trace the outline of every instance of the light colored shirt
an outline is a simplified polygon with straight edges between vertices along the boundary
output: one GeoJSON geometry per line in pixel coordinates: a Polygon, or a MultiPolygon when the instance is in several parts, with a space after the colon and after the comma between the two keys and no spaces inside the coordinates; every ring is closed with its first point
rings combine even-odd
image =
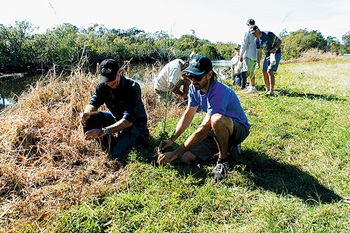
{"type": "Polygon", "coordinates": [[[184,63],[185,62],[181,59],[175,59],[165,65],[155,79],[154,84],[154,89],[161,91],[167,92],[168,90],[172,91],[171,88],[172,88],[178,83],[181,78],[182,74],[181,67],[184,63]]]}
{"type": "Polygon", "coordinates": [[[256,61],[257,59],[257,50],[255,42],[255,37],[249,32],[251,31],[247,31],[244,36],[244,38],[242,44],[240,53],[243,59],[247,57],[251,59],[256,61]]]}

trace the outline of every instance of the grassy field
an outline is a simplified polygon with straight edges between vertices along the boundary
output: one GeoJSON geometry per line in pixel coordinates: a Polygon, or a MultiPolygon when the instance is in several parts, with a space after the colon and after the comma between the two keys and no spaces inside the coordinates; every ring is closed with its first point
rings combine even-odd
{"type": "MultiPolygon", "coordinates": [[[[156,165],[155,149],[165,134],[173,131],[184,107],[173,104],[166,107],[157,104],[155,95],[146,81],[142,87],[145,105],[149,116],[150,138],[147,144],[134,149],[128,156],[128,164],[124,167],[114,161],[109,160],[107,155],[100,150],[97,142],[88,142],[83,139],[79,116],[99,78],[75,73],[68,79],[43,80],[20,98],[18,102],[0,113],[0,166],[0,232],[7,232],[311,232],[350,232],[350,156],[350,112],[349,108],[350,94],[350,60],[323,61],[282,64],[276,77],[276,97],[266,97],[263,93],[263,80],[259,69],[257,82],[260,90],[257,94],[248,95],[233,87],[237,91],[252,127],[250,135],[242,145],[243,156],[236,156],[236,165],[225,180],[214,183],[211,173],[216,161],[199,167],[182,164],[178,162],[168,165],[156,165]]],[[[180,145],[201,121],[204,115],[200,112],[194,120],[194,125],[177,140],[180,145]]]]}

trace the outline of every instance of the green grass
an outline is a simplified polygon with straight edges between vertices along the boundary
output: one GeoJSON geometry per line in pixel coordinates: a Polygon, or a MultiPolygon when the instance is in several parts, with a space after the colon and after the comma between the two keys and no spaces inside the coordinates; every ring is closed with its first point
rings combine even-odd
{"type": "MultiPolygon", "coordinates": [[[[114,179],[109,185],[116,188],[92,197],[84,203],[62,211],[56,218],[40,222],[47,232],[345,232],[350,232],[350,205],[341,199],[350,199],[350,160],[349,156],[350,146],[349,102],[350,98],[350,61],[285,64],[280,66],[276,79],[276,97],[265,97],[262,91],[255,95],[250,95],[237,91],[252,126],[251,134],[242,145],[243,155],[235,158],[237,163],[226,179],[215,184],[210,174],[214,164],[210,163],[201,167],[185,165],[178,162],[171,164],[158,166],[155,162],[154,152],[161,138],[161,124],[154,125],[155,131],[149,147],[133,151],[120,179],[114,179]]],[[[182,143],[202,120],[203,114],[197,114],[193,126],[176,143],[182,143]]],[[[168,133],[173,131],[180,116],[166,120],[168,133]]],[[[257,80],[261,91],[263,82],[260,73],[257,80]]],[[[25,231],[31,231],[29,226],[25,231]]]]}

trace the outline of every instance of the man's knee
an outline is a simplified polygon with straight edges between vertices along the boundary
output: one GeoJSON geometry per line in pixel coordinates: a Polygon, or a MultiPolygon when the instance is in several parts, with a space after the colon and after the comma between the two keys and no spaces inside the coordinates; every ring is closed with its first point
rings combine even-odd
{"type": "Polygon", "coordinates": [[[211,116],[211,122],[212,128],[218,128],[228,126],[232,124],[232,122],[231,118],[228,117],[218,113],[217,113],[211,116]]]}

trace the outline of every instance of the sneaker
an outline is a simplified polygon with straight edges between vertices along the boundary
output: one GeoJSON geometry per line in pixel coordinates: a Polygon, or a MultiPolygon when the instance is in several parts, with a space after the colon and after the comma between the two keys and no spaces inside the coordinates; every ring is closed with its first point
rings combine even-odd
{"type": "Polygon", "coordinates": [[[214,176],[217,181],[226,178],[227,173],[229,168],[229,163],[227,162],[223,162],[225,163],[218,163],[215,167],[212,172],[214,176]]]}
{"type": "Polygon", "coordinates": [[[249,87],[246,92],[246,93],[250,94],[248,93],[253,93],[257,92],[257,90],[255,86],[251,86],[249,90],[249,87]]]}
{"type": "Polygon", "coordinates": [[[267,93],[266,91],[266,96],[273,96],[271,97],[275,96],[274,92],[268,91],[267,93]]]}

